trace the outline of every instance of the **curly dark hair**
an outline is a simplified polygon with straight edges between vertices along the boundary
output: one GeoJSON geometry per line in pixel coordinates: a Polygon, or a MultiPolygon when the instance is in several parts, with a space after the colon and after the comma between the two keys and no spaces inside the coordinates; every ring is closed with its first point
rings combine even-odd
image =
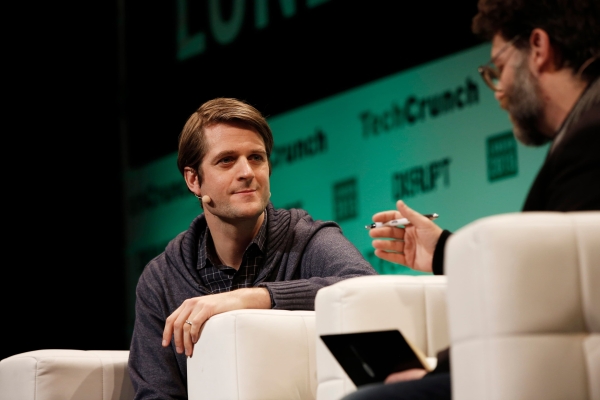
{"type": "Polygon", "coordinates": [[[589,80],[600,75],[600,0],[478,0],[478,12],[472,20],[472,32],[485,39],[491,39],[495,34],[499,34],[507,41],[519,35],[521,37],[514,44],[520,48],[527,48],[529,36],[533,29],[538,28],[543,29],[549,36],[552,44],[558,51],[558,56],[556,60],[558,67],[568,67],[577,72],[587,60],[588,65],[581,74],[584,79],[589,80]],[[589,60],[595,57],[595,61],[590,64],[589,60]]]}

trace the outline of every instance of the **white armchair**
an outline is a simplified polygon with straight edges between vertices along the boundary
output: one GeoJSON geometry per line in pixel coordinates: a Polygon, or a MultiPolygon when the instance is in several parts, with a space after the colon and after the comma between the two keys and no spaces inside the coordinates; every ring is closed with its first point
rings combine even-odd
{"type": "MultiPolygon", "coordinates": [[[[446,277],[429,275],[416,276],[400,275],[375,275],[348,279],[327,287],[320,289],[315,300],[316,326],[317,335],[398,329],[423,351],[431,365],[435,365],[437,352],[447,347],[449,342],[446,306],[446,277]]],[[[356,390],[355,386],[321,340],[317,337],[316,349],[318,382],[316,400],[338,400],[346,394],[356,390]]]]}
{"type": "Polygon", "coordinates": [[[448,300],[453,398],[459,400],[478,399],[544,400],[575,399],[600,400],[600,212],[537,212],[508,214],[484,218],[462,228],[449,238],[446,249],[446,271],[448,279],[448,300]]]}
{"type": "Polygon", "coordinates": [[[17,354],[0,361],[0,400],[55,400],[59,399],[78,400],[128,400],[133,399],[133,388],[127,372],[128,351],[93,351],[54,349],[44,349],[17,354]]]}

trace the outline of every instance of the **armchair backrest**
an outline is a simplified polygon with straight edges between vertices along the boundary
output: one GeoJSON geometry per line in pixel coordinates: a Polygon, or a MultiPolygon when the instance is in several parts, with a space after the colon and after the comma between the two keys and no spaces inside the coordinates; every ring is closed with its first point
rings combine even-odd
{"type": "Polygon", "coordinates": [[[600,212],[530,212],[505,214],[480,219],[459,230],[449,238],[446,249],[446,273],[448,280],[448,318],[450,338],[453,399],[478,399],[600,399],[600,212]]]}

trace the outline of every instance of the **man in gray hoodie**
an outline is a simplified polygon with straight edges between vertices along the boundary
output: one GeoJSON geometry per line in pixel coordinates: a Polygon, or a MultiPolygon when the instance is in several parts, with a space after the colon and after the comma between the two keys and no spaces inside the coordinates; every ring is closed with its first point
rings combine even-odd
{"type": "Polygon", "coordinates": [[[273,145],[271,129],[259,111],[245,102],[228,98],[217,98],[204,103],[187,121],[179,137],[178,166],[190,191],[197,197],[204,212],[195,218],[188,229],[174,238],[162,253],[149,262],[140,277],[136,290],[136,316],[129,357],[129,372],[135,391],[135,399],[187,399],[186,357],[191,356],[203,323],[213,315],[236,309],[262,309],[313,310],[316,293],[321,288],[347,278],[377,274],[373,268],[343,234],[339,226],[333,221],[315,221],[306,211],[299,209],[275,209],[270,201],[270,156],[273,145]]]}

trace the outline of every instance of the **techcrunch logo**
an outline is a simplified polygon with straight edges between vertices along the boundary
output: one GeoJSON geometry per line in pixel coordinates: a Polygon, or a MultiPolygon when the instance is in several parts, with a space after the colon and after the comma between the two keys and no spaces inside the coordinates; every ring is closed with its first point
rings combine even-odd
{"type": "Polygon", "coordinates": [[[365,138],[378,135],[396,129],[401,128],[406,124],[412,125],[419,121],[423,122],[428,118],[433,118],[444,115],[458,109],[475,104],[479,102],[479,90],[478,86],[471,78],[467,77],[464,84],[459,86],[454,89],[449,89],[434,95],[426,97],[419,97],[416,95],[411,95],[407,97],[400,103],[393,102],[389,109],[377,113],[369,110],[363,111],[359,116],[362,126],[362,133],[365,138]]]}
{"type": "Polygon", "coordinates": [[[327,151],[327,138],[325,134],[321,129],[317,129],[315,133],[303,139],[281,146],[274,146],[270,158],[273,169],[282,164],[291,164],[295,162],[327,151]]]}

